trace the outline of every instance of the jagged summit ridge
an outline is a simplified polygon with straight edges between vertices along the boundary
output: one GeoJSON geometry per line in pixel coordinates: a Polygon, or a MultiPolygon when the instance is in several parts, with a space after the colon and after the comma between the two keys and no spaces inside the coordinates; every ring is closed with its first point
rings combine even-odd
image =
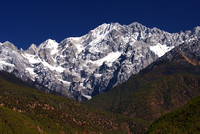
{"type": "Polygon", "coordinates": [[[105,23],[90,31],[87,34],[80,37],[73,37],[67,38],[58,43],[54,40],[49,39],[40,44],[38,47],[33,44],[25,51],[19,50],[11,43],[7,42],[0,45],[0,69],[5,71],[12,72],[18,77],[26,81],[26,80],[30,79],[42,84],[50,89],[60,93],[70,98],[74,98],[80,101],[85,99],[89,99],[93,96],[106,91],[116,85],[125,81],[133,74],[137,73],[141,70],[173,48],[186,41],[199,37],[200,30],[199,27],[194,28],[193,30],[179,33],[169,33],[156,28],[148,28],[139,23],[133,23],[129,25],[121,25],[118,23],[113,23],[107,24],[105,23]]]}

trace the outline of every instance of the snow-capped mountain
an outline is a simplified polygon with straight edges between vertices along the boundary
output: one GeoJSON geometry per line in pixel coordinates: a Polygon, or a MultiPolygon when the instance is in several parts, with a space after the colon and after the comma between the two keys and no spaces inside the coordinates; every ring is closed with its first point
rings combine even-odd
{"type": "Polygon", "coordinates": [[[0,43],[0,69],[13,73],[18,77],[26,81],[30,79],[42,84],[48,88],[70,98],[74,98],[80,101],[86,99],[91,99],[91,97],[109,90],[114,86],[125,81],[133,74],[137,73],[154,61],[159,57],[163,56],[164,54],[180,44],[191,40],[200,37],[200,27],[197,27],[190,31],[175,33],[170,33],[154,28],[148,28],[138,23],[133,23],[129,25],[121,25],[117,23],[112,23],[110,24],[103,24],[81,37],[66,38],[62,42],[58,43],[56,41],[49,39],[37,46],[33,44],[26,50],[18,50],[11,42],[0,43]]]}

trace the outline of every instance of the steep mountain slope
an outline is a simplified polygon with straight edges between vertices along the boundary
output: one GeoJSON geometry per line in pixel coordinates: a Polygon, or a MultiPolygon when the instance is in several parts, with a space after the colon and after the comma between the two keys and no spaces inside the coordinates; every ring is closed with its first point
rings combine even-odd
{"type": "Polygon", "coordinates": [[[139,91],[132,95],[118,106],[115,106],[112,111],[126,115],[131,117],[135,117],[146,120],[150,122],[152,122],[161,116],[180,107],[184,105],[191,99],[196,96],[200,94],[200,87],[199,85],[200,77],[198,76],[187,74],[175,74],[177,75],[172,75],[155,81],[140,89],[139,90],[139,91]]]}
{"type": "Polygon", "coordinates": [[[193,99],[187,104],[175,111],[170,113],[163,116],[153,123],[149,129],[146,133],[193,133],[191,134],[199,133],[200,129],[200,118],[199,114],[200,108],[200,96],[199,96],[194,99],[193,99]]]}
{"type": "Polygon", "coordinates": [[[7,78],[12,77],[12,81],[20,81],[12,75],[8,74],[9,73],[0,72],[0,116],[0,131],[6,133],[20,134],[23,133],[137,133],[145,130],[140,128],[145,128],[146,124],[144,120],[130,118],[125,116],[118,115],[111,113],[98,110],[84,106],[77,102],[63,97],[50,94],[37,90],[36,90],[17,82],[15,83],[7,81],[4,77],[6,76],[7,78]]]}
{"type": "Polygon", "coordinates": [[[200,27],[196,27],[191,31],[176,33],[170,33],[154,28],[150,29],[138,23],[133,23],[129,25],[121,25],[117,23],[112,23],[110,24],[103,24],[81,37],[72,38],[68,38],[59,43],[51,39],[47,40],[38,46],[32,44],[28,50],[18,50],[12,43],[6,42],[0,45],[0,69],[14,74],[21,79],[25,81],[31,79],[31,80],[41,84],[50,89],[70,98],[74,98],[80,101],[82,100],[89,99],[98,94],[109,90],[113,87],[127,80],[132,74],[136,74],[141,70],[173,48],[183,42],[187,42],[192,39],[196,38],[200,36],[200,27]]]}
{"type": "Polygon", "coordinates": [[[93,98],[90,101],[82,102],[88,105],[95,107],[100,107],[100,108],[108,110],[125,115],[142,119],[149,121],[149,124],[161,116],[182,106],[186,104],[190,100],[200,94],[200,72],[199,68],[200,54],[199,56],[200,48],[200,40],[194,40],[187,43],[184,43],[176,47],[172,50],[140,72],[139,74],[131,76],[129,80],[128,80],[122,84],[115,87],[108,92],[103,94],[98,95],[93,98]]]}
{"type": "Polygon", "coordinates": [[[10,133],[8,134],[14,133],[19,134],[23,134],[27,133],[32,134],[41,133],[40,128],[37,123],[32,120],[31,119],[26,117],[19,113],[5,107],[0,106],[0,132],[3,134],[10,133]]]}

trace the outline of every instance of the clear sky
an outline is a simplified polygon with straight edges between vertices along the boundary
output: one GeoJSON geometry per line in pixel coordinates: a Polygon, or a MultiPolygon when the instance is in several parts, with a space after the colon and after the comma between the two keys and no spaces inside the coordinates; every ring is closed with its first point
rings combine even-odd
{"type": "Polygon", "coordinates": [[[33,42],[38,45],[47,39],[53,39],[59,42],[68,37],[76,37],[81,36],[87,33],[91,30],[100,25],[104,23],[117,22],[121,24],[129,24],[133,22],[138,22],[150,28],[155,27],[170,32],[178,32],[181,30],[183,31],[194,28],[196,25],[200,26],[200,0],[0,0],[0,42],[9,41],[15,44],[19,48],[27,49],[33,42]]]}

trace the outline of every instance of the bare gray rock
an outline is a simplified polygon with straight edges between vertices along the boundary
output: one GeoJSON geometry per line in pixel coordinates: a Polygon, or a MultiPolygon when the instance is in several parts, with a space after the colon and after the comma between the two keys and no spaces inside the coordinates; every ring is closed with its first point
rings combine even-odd
{"type": "Polygon", "coordinates": [[[4,70],[13,73],[18,77],[25,81],[29,79],[35,81],[56,92],[60,93],[65,96],[71,98],[81,101],[86,99],[90,99],[97,94],[105,92],[109,90],[113,87],[125,81],[133,74],[135,74],[146,67],[153,62],[159,57],[162,57],[164,54],[180,44],[194,40],[200,37],[200,28],[196,26],[193,30],[177,33],[169,33],[156,28],[148,28],[138,23],[133,23],[129,25],[121,25],[118,23],[112,23],[110,24],[103,24],[83,36],[64,39],[61,43],[57,43],[56,41],[49,39],[37,46],[33,44],[26,51],[18,50],[11,42],[0,43],[0,70],[4,70]]]}

